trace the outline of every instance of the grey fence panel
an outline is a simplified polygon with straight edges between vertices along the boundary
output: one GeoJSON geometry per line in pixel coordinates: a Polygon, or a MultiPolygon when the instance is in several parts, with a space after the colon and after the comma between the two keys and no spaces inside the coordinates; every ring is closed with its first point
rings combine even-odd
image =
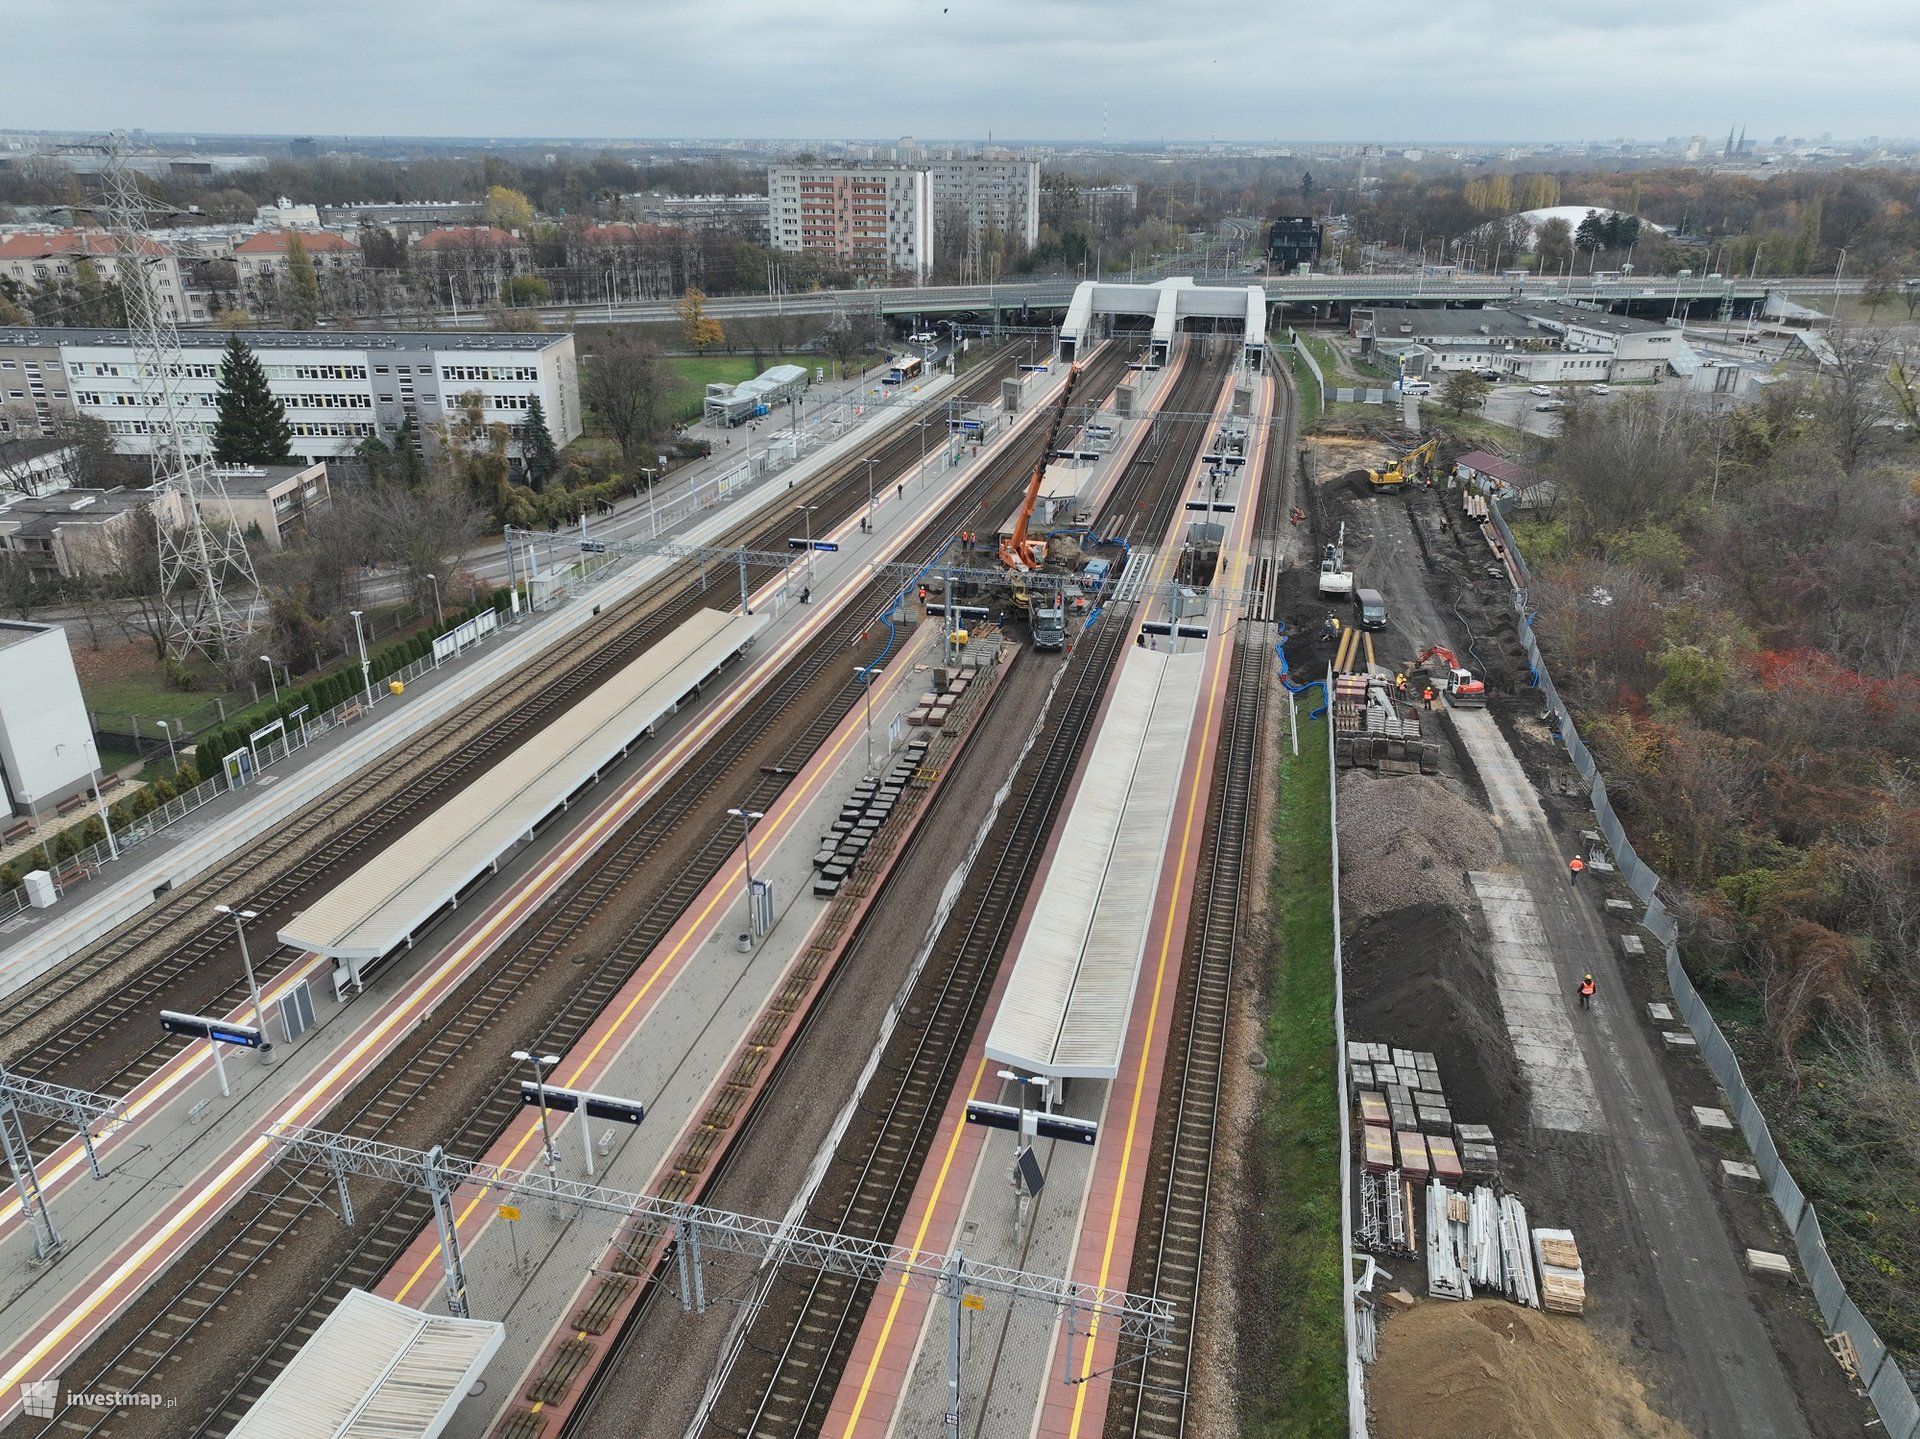
{"type": "Polygon", "coordinates": [[[1920,1431],[1920,1405],[1895,1364],[1884,1364],[1869,1390],[1870,1398],[1888,1433],[1898,1439],[1913,1439],[1920,1431]]]}
{"type": "MultiPolygon", "coordinates": [[[[1852,1302],[1826,1248],[1817,1213],[1785,1165],[1757,1099],[1747,1085],[1735,1053],[1684,968],[1678,949],[1679,927],[1658,896],[1660,877],[1637,856],[1609,799],[1605,782],[1558,694],[1535,639],[1523,591],[1514,592],[1517,628],[1543,701],[1559,725],[1561,739],[1577,772],[1588,782],[1598,828],[1609,844],[1622,877],[1644,905],[1643,926],[1663,948],[1666,974],[1680,1015],[1695,1037],[1700,1054],[1727,1096],[1727,1105],[1747,1143],[1773,1203],[1792,1232],[1800,1262],[1828,1328],[1852,1339],[1869,1397],[1886,1432],[1895,1439],[1920,1439],[1920,1402],[1867,1319],[1852,1302]]],[[[1528,574],[1501,507],[1495,504],[1490,513],[1523,578],[1528,574]]]]}

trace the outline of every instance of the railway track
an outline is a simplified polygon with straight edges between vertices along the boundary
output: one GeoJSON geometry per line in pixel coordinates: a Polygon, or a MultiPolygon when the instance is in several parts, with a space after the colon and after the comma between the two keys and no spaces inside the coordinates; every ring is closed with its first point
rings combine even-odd
{"type": "MultiPolygon", "coordinates": [[[[890,1239],[903,1217],[1013,931],[1038,861],[1048,847],[1118,657],[1132,638],[1131,605],[1114,606],[1090,635],[1083,635],[1049,721],[1046,741],[1029,756],[988,850],[992,864],[977,868],[928,965],[927,994],[908,1009],[883,1061],[877,1104],[857,1117],[805,1217],[808,1224],[863,1238],[890,1239]]],[[[819,1432],[875,1290],[840,1274],[782,1275],[775,1277],[741,1347],[728,1383],[701,1430],[702,1435],[771,1439],[819,1432]]],[[[1156,421],[1154,434],[1118,485],[1109,516],[1133,515],[1145,496],[1152,509],[1145,533],[1164,534],[1184,496],[1185,482],[1207,433],[1197,423],[1156,421]]],[[[1178,381],[1167,407],[1181,412],[1210,407],[1225,366],[1194,361],[1178,381]]]]}
{"type": "MultiPolygon", "coordinates": [[[[349,1134],[481,1154],[520,1110],[518,1076],[475,1060],[476,1053],[502,1055],[522,1041],[563,1050],[583,1034],[737,847],[737,835],[712,819],[728,805],[767,809],[861,695],[851,662],[878,654],[879,639],[862,647],[861,636],[893,591],[877,580],[843,608],[840,617],[593,859],[508,948],[494,957],[441,1009],[436,1029],[413,1036],[394,1061],[363,1080],[325,1122],[349,1134]],[[588,929],[617,913],[624,926],[613,941],[583,946],[588,929]],[[664,870],[666,880],[641,894],[642,880],[664,870]],[[668,848],[680,831],[706,838],[668,848]]],[[[357,1199],[360,1223],[345,1239],[307,1175],[281,1167],[268,1171],[205,1239],[158,1281],[146,1312],[127,1317],[68,1368],[70,1385],[135,1390],[167,1378],[169,1395],[184,1395],[193,1379],[175,1365],[197,1343],[195,1375],[210,1370],[206,1345],[225,1343],[229,1354],[218,1392],[182,1402],[166,1433],[221,1434],[236,1421],[349,1287],[372,1287],[432,1218],[423,1197],[369,1186],[357,1199]],[[250,1332],[208,1330],[208,1320],[236,1308],[268,1311],[249,1319],[250,1332]],[[294,1298],[263,1303],[257,1290],[277,1265],[294,1298]]],[[[930,560],[957,530],[1002,502],[1002,492],[1030,471],[1042,438],[1036,425],[926,529],[908,553],[930,560]]],[[[160,1433],[149,1413],[131,1421],[110,1411],[62,1419],[42,1434],[160,1433]]],[[[1116,348],[1095,361],[1094,387],[1110,388],[1124,374],[1125,355],[1116,348]]]]}
{"type": "MultiPolygon", "coordinates": [[[[217,1013],[243,1002],[246,992],[231,924],[206,908],[217,897],[244,893],[256,939],[271,934],[331,876],[391,838],[617,672],[698,609],[705,598],[700,586],[675,573],[646,586],[611,612],[602,641],[589,652],[561,651],[478,698],[467,712],[480,718],[399,747],[278,832],[140,918],[93,952],[30,992],[10,999],[1,1041],[16,1072],[116,1095],[129,1093],[187,1043],[159,1033],[161,1007],[217,1013]],[[135,972],[90,994],[95,981],[146,945],[184,927],[189,932],[135,972]],[[331,829],[337,831],[258,888],[242,889],[264,863],[331,829]],[[347,815],[368,789],[394,791],[356,816],[347,815]],[[46,1030],[22,1050],[21,1037],[38,1027],[46,1030]]],[[[867,473],[864,459],[850,459],[805,492],[820,497],[822,527],[840,524],[865,504],[867,473]]],[[[919,455],[919,442],[910,429],[881,447],[878,468],[884,474],[902,473],[919,455]]],[[[736,535],[749,549],[782,549],[788,525],[783,519],[743,523],[736,535]]],[[[269,945],[256,955],[256,971],[265,983],[300,957],[290,947],[269,945]]],[[[990,394],[1014,364],[1010,354],[988,364],[961,393],[990,394]]],[[[35,1125],[28,1134],[38,1158],[63,1142],[58,1126],[35,1125]]],[[[777,572],[752,566],[748,583],[760,584],[777,572]]]]}
{"type": "Polygon", "coordinates": [[[1285,400],[1262,486],[1253,545],[1256,611],[1238,625],[1226,713],[1212,781],[1207,842],[1195,888],[1203,901],[1194,907],[1171,1021],[1176,1044],[1161,1083],[1161,1098],[1145,1180],[1129,1289],[1170,1301],[1174,1318],[1165,1343],[1150,1349],[1121,1341],[1113,1365],[1116,1376],[1137,1375],[1137,1383],[1116,1382],[1107,1412],[1105,1439],[1183,1439],[1188,1432],[1200,1295],[1205,1266],[1232,989],[1242,930],[1252,855],[1270,666],[1271,626],[1260,621],[1277,574],[1285,511],[1282,483],[1292,455],[1290,415],[1285,400]]]}

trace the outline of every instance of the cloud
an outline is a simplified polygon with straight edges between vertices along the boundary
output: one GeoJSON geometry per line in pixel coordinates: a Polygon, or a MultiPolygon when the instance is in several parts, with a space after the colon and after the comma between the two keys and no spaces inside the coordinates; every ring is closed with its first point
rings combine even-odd
{"type": "Polygon", "coordinates": [[[1905,0],[1828,0],[1813,22],[1800,0],[1614,0],[1610,3],[1378,0],[1366,7],[1151,0],[782,0],[551,0],[408,6],[350,0],[301,9],[217,0],[131,6],[123,0],[69,0],[61,6],[24,7],[9,18],[9,124],[89,129],[122,126],[213,132],[591,137],[966,138],[1121,139],[1477,140],[1665,137],[1749,124],[1752,134],[1896,134],[1915,130],[1908,77],[1920,69],[1920,8],[1905,0]]]}

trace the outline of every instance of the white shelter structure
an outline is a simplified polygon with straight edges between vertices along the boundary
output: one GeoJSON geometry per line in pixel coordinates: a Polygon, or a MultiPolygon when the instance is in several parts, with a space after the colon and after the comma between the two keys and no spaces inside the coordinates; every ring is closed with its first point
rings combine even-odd
{"type": "Polygon", "coordinates": [[[1266,343],[1267,297],[1262,286],[1201,286],[1191,277],[1174,277],[1150,284],[1083,281],[1076,289],[1059,334],[1059,358],[1069,362],[1112,333],[1117,318],[1151,319],[1153,361],[1164,362],[1181,327],[1226,328],[1237,320],[1243,328],[1243,356],[1249,369],[1258,371],[1266,343]]]}
{"type": "Polygon", "coordinates": [[[504,1323],[426,1313],[357,1289],[350,1290],[276,1379],[230,1431],[231,1439],[433,1439],[442,1433],[505,1337],[504,1323]]]}

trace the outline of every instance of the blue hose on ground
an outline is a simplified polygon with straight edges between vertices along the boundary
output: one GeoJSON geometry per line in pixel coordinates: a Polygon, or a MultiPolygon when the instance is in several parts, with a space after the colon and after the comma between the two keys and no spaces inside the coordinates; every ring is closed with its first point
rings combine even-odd
{"type": "Polygon", "coordinates": [[[1320,689],[1321,697],[1319,707],[1309,713],[1309,720],[1318,719],[1327,713],[1328,698],[1324,679],[1317,679],[1298,684],[1291,678],[1289,665],[1285,650],[1287,634],[1286,627],[1282,625],[1280,638],[1275,647],[1279,665],[1279,678],[1284,687],[1291,693],[1298,695],[1315,688],[1320,689]]]}

